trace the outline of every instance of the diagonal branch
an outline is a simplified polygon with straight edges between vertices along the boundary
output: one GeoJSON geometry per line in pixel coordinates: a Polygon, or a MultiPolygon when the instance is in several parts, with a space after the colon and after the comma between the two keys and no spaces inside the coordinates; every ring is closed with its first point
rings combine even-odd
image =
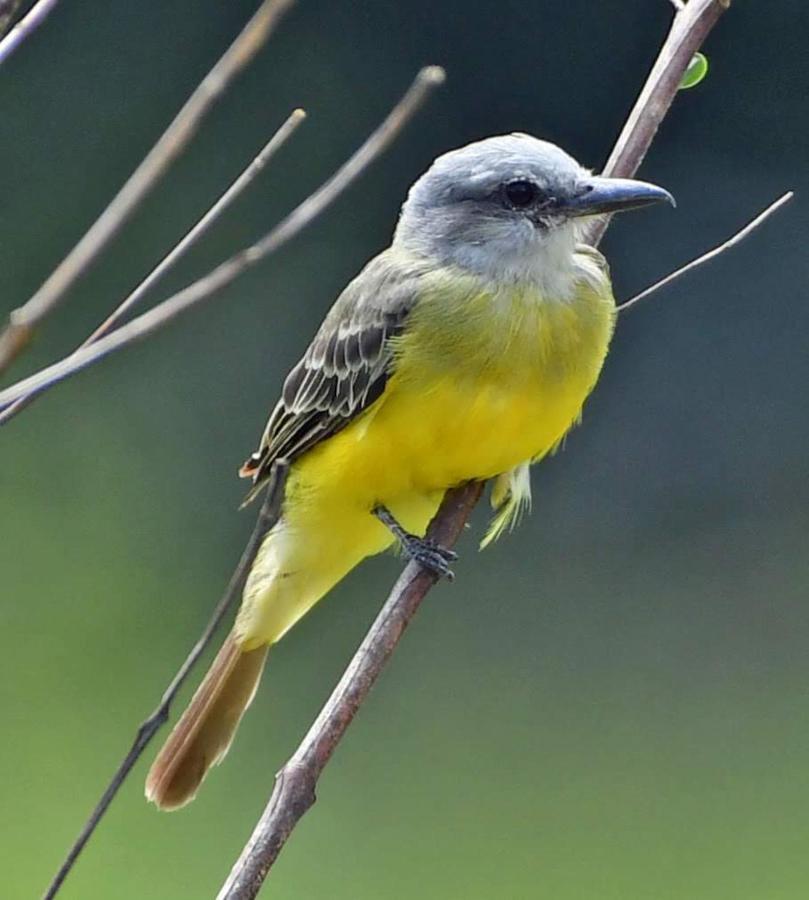
{"type": "MultiPolygon", "coordinates": [[[[253,900],[295,826],[315,801],[315,790],[320,774],[398,642],[405,628],[435,580],[412,562],[405,569],[368,634],[315,722],[297,750],[276,776],[275,785],[266,807],[216,900],[253,900]]],[[[690,59],[727,6],[730,0],[691,0],[675,17],[675,22],[636,105],[605,169],[606,174],[629,177],[638,169],[675,94],[690,59]]],[[[467,484],[449,491],[427,533],[450,547],[462,530],[483,489],[480,484],[467,484]]],[[[606,221],[593,240],[597,243],[607,226],[606,221]]]]}
{"type": "Polygon", "coordinates": [[[224,593],[204,630],[166,689],[157,707],[138,728],[132,746],[123,759],[64,860],[42,899],[53,900],[70,871],[129,773],[154,735],[167,720],[172,702],[182,687],[193,667],[206,648],[230,607],[239,596],[264,536],[279,516],[288,467],[285,463],[280,463],[274,468],[272,482],[259,513],[255,527],[224,593]]]}
{"type": "Polygon", "coordinates": [[[660,279],[631,298],[618,305],[618,311],[623,312],[632,307],[637,303],[691,271],[710,261],[726,251],[736,246],[758,228],[773,214],[794,198],[794,191],[788,191],[768,206],[752,220],[727,240],[660,279]]]}
{"type": "Polygon", "coordinates": [[[150,335],[187,310],[218,292],[244,272],[288,242],[325,210],[389,145],[435,87],[444,82],[444,71],[436,66],[428,66],[420,71],[410,88],[385,120],[342,167],[259,241],[228,259],[209,273],[153,308],[90,345],[76,351],[68,357],[1,391],[0,408],[15,402],[23,396],[35,394],[96,363],[107,356],[150,335]]]}
{"type": "MultiPolygon", "coordinates": [[[[264,0],[256,13],[195,90],[161,137],[89,230],[31,298],[22,306],[10,313],[9,322],[0,335],[0,373],[6,369],[28,344],[35,330],[49,314],[63,302],[69,289],[88,268],[178,156],[196,132],[204,116],[229,85],[233,78],[250,62],[294,0],[264,0]]],[[[0,54],[3,46],[15,33],[15,28],[0,45],[0,54]]]]}
{"type": "MultiPolygon", "coordinates": [[[[653,140],[677,93],[684,74],[694,54],[700,48],[720,17],[730,6],[731,0],[689,0],[676,14],[666,40],[603,169],[603,174],[615,177],[630,177],[639,169],[653,140]]],[[[590,243],[597,247],[609,224],[610,217],[603,217],[591,230],[590,243]]]]}
{"type": "MultiPolygon", "coordinates": [[[[218,896],[218,900],[255,897],[267,873],[299,819],[315,802],[315,785],[336,747],[397,645],[404,631],[428,592],[436,583],[438,577],[415,561],[407,564],[383,606],[330,697],[296,751],[278,774],[271,798],[248,844],[218,896]]],[[[427,536],[448,549],[454,546],[468,517],[481,495],[484,486],[480,483],[468,483],[448,493],[427,531],[427,536]]]]}
{"type": "MultiPolygon", "coordinates": [[[[128,311],[132,309],[159,280],[214,223],[239,195],[243,193],[305,118],[306,114],[302,109],[295,109],[250,164],[180,241],[93,332],[79,346],[78,350],[94,343],[111,329],[128,311]]],[[[21,397],[4,409],[0,406],[0,425],[4,424],[28,406],[38,394],[32,393],[21,397]]],[[[37,393],[42,393],[47,389],[47,385],[37,393]]]]}
{"type": "MultiPolygon", "coordinates": [[[[59,0],[38,0],[28,12],[0,41],[0,66],[28,36],[41,25],[56,5],[59,0]]],[[[15,14],[20,0],[6,0],[0,9],[3,20],[0,26],[0,34],[2,34],[15,14]]]]}

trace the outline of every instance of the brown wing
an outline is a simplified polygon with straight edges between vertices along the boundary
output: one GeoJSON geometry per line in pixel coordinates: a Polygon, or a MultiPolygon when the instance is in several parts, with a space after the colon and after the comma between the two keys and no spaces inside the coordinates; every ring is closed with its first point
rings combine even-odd
{"type": "Polygon", "coordinates": [[[399,264],[387,250],[375,258],[345,290],[330,311],[303,357],[285,379],[281,397],[271,414],[257,451],[245,462],[240,471],[241,477],[252,477],[254,484],[245,502],[252,500],[269,476],[275,459],[293,460],[344,427],[382,395],[392,364],[391,338],[401,332],[418,294],[417,283],[422,274],[418,266],[399,264]]]}

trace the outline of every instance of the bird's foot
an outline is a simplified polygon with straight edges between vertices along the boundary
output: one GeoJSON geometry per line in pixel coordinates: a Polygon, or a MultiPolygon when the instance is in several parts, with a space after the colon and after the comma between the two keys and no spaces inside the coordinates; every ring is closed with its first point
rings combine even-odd
{"type": "Polygon", "coordinates": [[[378,505],[371,512],[394,534],[407,558],[414,560],[439,578],[445,577],[452,582],[455,576],[449,565],[459,557],[456,552],[441,545],[433,539],[421,537],[405,530],[385,506],[378,505]]]}
{"type": "Polygon", "coordinates": [[[451,563],[457,560],[458,554],[454,551],[441,545],[432,539],[420,537],[407,532],[400,540],[405,555],[410,559],[414,560],[440,578],[445,577],[450,581],[454,581],[455,575],[450,567],[451,563]]]}

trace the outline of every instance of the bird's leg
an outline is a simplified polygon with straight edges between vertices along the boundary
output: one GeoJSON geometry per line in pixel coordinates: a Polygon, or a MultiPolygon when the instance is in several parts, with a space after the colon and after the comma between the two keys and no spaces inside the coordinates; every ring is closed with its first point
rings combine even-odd
{"type": "Polygon", "coordinates": [[[450,568],[450,563],[456,560],[459,556],[454,551],[442,546],[432,539],[420,537],[405,530],[385,505],[379,504],[373,508],[372,512],[375,517],[391,531],[398,541],[407,557],[414,560],[439,577],[447,577],[450,581],[454,580],[454,574],[450,568]]]}

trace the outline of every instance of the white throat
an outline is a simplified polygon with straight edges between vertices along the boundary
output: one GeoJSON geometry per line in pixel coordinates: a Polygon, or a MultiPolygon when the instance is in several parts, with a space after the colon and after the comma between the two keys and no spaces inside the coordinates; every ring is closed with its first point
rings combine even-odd
{"type": "Polygon", "coordinates": [[[565,222],[546,229],[538,229],[527,221],[507,223],[500,227],[483,229],[465,239],[449,238],[427,227],[415,227],[403,218],[393,242],[441,264],[453,266],[482,277],[498,286],[517,283],[534,285],[542,297],[551,301],[566,301],[574,295],[576,282],[582,277],[582,260],[576,249],[580,239],[580,228],[577,222],[565,222]]]}
{"type": "Polygon", "coordinates": [[[545,299],[565,301],[573,295],[576,283],[580,276],[576,250],[578,239],[577,229],[571,225],[566,224],[543,232],[531,228],[531,232],[517,240],[488,241],[481,244],[463,243],[454,248],[453,261],[458,265],[497,283],[530,283],[536,286],[539,292],[545,299]]]}

